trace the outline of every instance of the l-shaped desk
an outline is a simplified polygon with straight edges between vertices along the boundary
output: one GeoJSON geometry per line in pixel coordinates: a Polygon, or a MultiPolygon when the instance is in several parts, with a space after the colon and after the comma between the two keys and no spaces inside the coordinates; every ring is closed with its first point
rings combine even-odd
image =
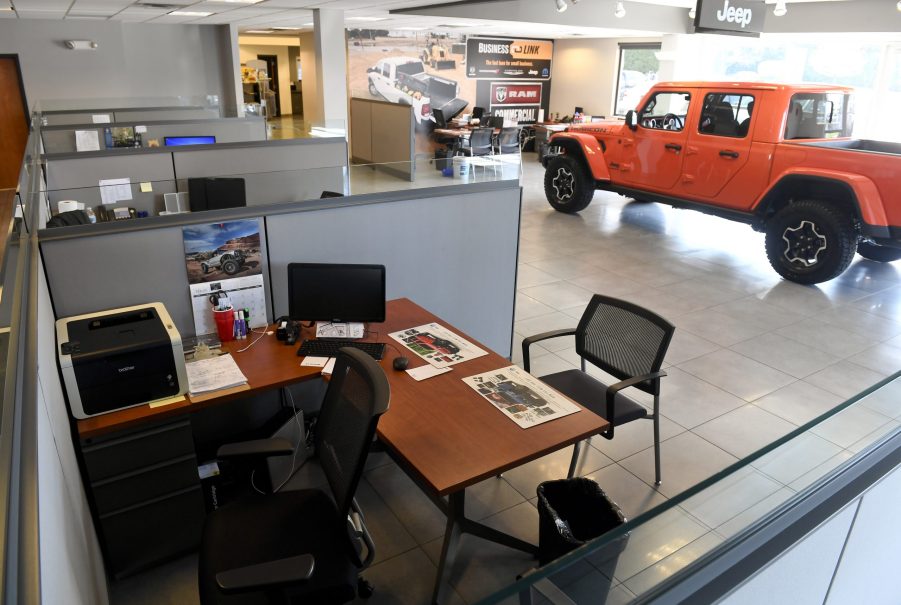
{"type": "MultiPolygon", "coordinates": [[[[381,364],[389,379],[391,394],[389,411],[379,420],[378,437],[398,463],[448,517],[432,601],[439,602],[443,578],[451,566],[459,534],[468,533],[527,552],[535,552],[535,546],[464,517],[465,488],[603,431],[609,423],[586,409],[527,429],[521,429],[460,379],[508,366],[510,362],[408,299],[389,301],[386,320],[368,340],[391,343],[388,333],[436,321],[487,350],[490,354],[455,365],[453,371],[419,382],[404,372],[392,370],[392,360],[401,346],[390,343],[381,364]]],[[[102,448],[117,448],[109,453],[118,459],[126,452],[117,449],[145,438],[150,425],[150,437],[162,435],[171,446],[184,433],[188,415],[203,407],[215,405],[256,393],[319,377],[319,368],[301,367],[294,346],[286,346],[271,336],[265,336],[245,352],[236,352],[249,344],[248,340],[223,343],[223,349],[231,353],[248,380],[247,389],[226,391],[212,397],[190,398],[162,407],[139,406],[77,422],[97,512],[105,532],[125,526],[123,522],[106,523],[113,517],[136,510],[135,504],[105,515],[97,492],[120,480],[134,484],[135,478],[179,465],[186,469],[197,461],[187,452],[174,452],[173,464],[146,459],[141,471],[119,469],[114,477],[106,464],[100,478],[92,476],[92,460],[102,448]]],[[[179,484],[173,496],[182,498],[195,486],[179,484]]],[[[411,355],[411,368],[426,364],[411,355]]],[[[115,550],[107,546],[107,557],[114,556],[115,550]]],[[[138,451],[153,449],[145,443],[138,451]]],[[[161,500],[151,499],[151,505],[161,500]]]]}

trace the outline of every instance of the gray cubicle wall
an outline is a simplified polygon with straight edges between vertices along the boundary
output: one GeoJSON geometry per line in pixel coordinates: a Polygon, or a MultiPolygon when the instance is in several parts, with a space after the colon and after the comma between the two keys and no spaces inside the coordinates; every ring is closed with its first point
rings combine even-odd
{"type": "Polygon", "coordinates": [[[146,133],[141,134],[145,147],[150,140],[157,140],[162,147],[166,136],[214,136],[217,144],[222,143],[257,141],[265,141],[267,137],[266,121],[260,117],[252,116],[245,118],[228,118],[134,122],[120,122],[109,124],[95,124],[89,123],[68,125],[48,126],[41,128],[41,134],[45,153],[51,154],[60,153],[72,153],[77,151],[75,143],[76,131],[92,131],[96,132],[101,150],[106,149],[104,138],[104,127],[132,127],[140,125],[146,127],[146,133]]]}
{"type": "Polygon", "coordinates": [[[275,140],[237,145],[214,145],[173,148],[173,160],[179,191],[188,191],[187,179],[195,177],[220,177],[239,176],[245,179],[248,206],[302,201],[319,198],[323,190],[345,193],[345,168],[347,164],[347,144],[343,137],[322,138],[275,140]]]}
{"type": "Polygon", "coordinates": [[[412,106],[371,99],[352,98],[350,103],[351,143],[351,156],[354,163],[363,164],[371,164],[373,169],[377,169],[412,182],[415,178],[415,123],[412,106]]]}
{"type": "Polygon", "coordinates": [[[347,162],[347,144],[343,137],[297,139],[161,148],[121,149],[46,155],[48,197],[55,212],[57,201],[73,199],[93,208],[101,203],[99,180],[130,178],[133,199],[114,204],[114,206],[128,206],[154,215],[165,208],[163,194],[179,191],[188,192],[188,178],[202,177],[238,176],[244,178],[248,205],[294,202],[318,198],[323,190],[345,192],[345,173],[347,162]],[[141,192],[141,182],[151,184],[152,192],[141,192]]]}
{"type": "Polygon", "coordinates": [[[166,107],[122,108],[107,108],[49,111],[42,112],[42,118],[46,126],[94,123],[99,119],[108,122],[131,121],[182,120],[220,118],[219,110],[215,108],[196,106],[170,106],[166,107]]]}
{"type": "Polygon", "coordinates": [[[57,318],[153,301],[164,302],[182,335],[194,334],[181,236],[183,225],[259,216],[265,217],[264,275],[271,288],[270,320],[287,312],[287,263],[295,261],[381,263],[387,267],[387,297],[408,297],[505,356],[511,353],[518,245],[521,189],[513,180],[316,200],[297,205],[279,205],[208,212],[201,221],[198,214],[167,216],[88,227],[67,227],[41,231],[41,248],[57,318]]]}

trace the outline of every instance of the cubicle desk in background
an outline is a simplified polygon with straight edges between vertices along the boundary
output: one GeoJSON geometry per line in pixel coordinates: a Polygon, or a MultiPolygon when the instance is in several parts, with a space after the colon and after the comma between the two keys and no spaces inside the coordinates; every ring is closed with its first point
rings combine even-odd
{"type": "Polygon", "coordinates": [[[41,132],[44,154],[71,153],[76,152],[75,131],[96,131],[101,151],[106,149],[104,138],[104,127],[124,127],[145,126],[148,131],[142,135],[144,148],[148,147],[148,141],[156,139],[161,147],[165,145],[165,137],[178,136],[215,136],[216,144],[267,140],[267,132],[265,120],[257,115],[244,118],[222,118],[179,120],[167,120],[136,122],[120,122],[108,124],[84,123],[42,127],[41,132]]]}
{"type": "Polygon", "coordinates": [[[160,106],[157,107],[105,108],[50,111],[41,112],[47,126],[95,123],[95,119],[104,119],[110,122],[124,122],[170,120],[186,120],[220,118],[219,108],[196,106],[160,106]]]}
{"type": "Polygon", "coordinates": [[[415,178],[415,120],[412,106],[378,100],[352,98],[350,104],[351,160],[358,164],[374,164],[373,168],[413,182],[415,178]]]}

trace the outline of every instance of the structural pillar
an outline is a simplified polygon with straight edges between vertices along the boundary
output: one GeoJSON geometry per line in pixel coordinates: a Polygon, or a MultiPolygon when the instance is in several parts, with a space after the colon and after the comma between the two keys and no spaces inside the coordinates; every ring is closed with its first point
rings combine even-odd
{"type": "Polygon", "coordinates": [[[321,126],[326,128],[347,131],[348,109],[346,42],[343,11],[335,9],[314,9],[314,43],[317,81],[316,94],[321,110],[322,122],[311,126],[321,126]]]}

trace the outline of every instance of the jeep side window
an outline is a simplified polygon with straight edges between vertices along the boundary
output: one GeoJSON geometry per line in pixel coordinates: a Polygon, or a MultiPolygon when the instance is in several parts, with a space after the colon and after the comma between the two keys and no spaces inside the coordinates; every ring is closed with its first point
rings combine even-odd
{"type": "Polygon", "coordinates": [[[383,63],[382,66],[382,70],[381,68],[382,74],[386,77],[390,77],[390,67],[388,63],[383,63]]]}
{"type": "Polygon", "coordinates": [[[683,130],[685,117],[687,113],[691,94],[683,92],[658,92],[652,96],[641,111],[639,123],[643,128],[679,131],[683,130]]]}
{"type": "Polygon", "coordinates": [[[744,95],[725,93],[709,93],[704,99],[698,129],[699,133],[721,136],[743,138],[747,135],[750,125],[754,104],[754,97],[750,95],[744,95]]]}

